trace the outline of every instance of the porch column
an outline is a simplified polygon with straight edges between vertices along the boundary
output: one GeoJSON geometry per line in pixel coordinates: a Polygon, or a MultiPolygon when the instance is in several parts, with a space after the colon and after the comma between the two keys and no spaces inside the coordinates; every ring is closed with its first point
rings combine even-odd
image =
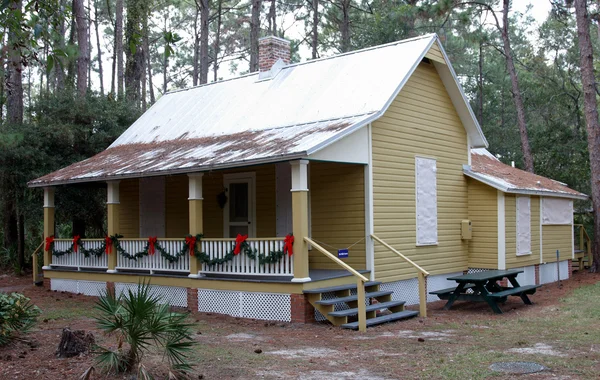
{"type": "MultiPolygon", "coordinates": [[[[120,181],[107,181],[107,212],[108,236],[112,236],[119,233],[120,202],[119,191],[119,185],[120,181]]],[[[116,273],[117,260],[118,254],[116,247],[113,246],[112,252],[108,257],[108,273],[116,273]]]]}
{"type": "MultiPolygon", "coordinates": [[[[47,238],[55,235],[55,189],[52,187],[45,187],[44,190],[44,246],[47,238]]],[[[44,250],[43,267],[42,269],[49,269],[52,262],[52,255],[51,251],[44,250]]]]}
{"type": "Polygon", "coordinates": [[[291,282],[307,282],[311,280],[309,276],[309,258],[308,245],[303,239],[309,236],[308,205],[308,160],[291,161],[292,181],[291,191],[292,193],[292,205],[293,227],[294,242],[293,249],[294,277],[291,282]]]}
{"type": "MultiPolygon", "coordinates": [[[[202,182],[203,173],[195,173],[193,174],[188,174],[189,180],[189,196],[188,200],[189,204],[189,225],[190,235],[203,234],[203,205],[202,182]]],[[[190,272],[189,277],[194,278],[198,278],[199,277],[200,264],[197,258],[193,257],[190,257],[190,272]]]]}

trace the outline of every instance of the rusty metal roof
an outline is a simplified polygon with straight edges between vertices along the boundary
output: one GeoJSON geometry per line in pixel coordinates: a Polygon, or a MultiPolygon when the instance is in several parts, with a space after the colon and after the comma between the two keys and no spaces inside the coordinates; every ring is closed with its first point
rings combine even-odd
{"type": "MultiPolygon", "coordinates": [[[[163,96],[130,127],[105,151],[96,156],[30,182],[30,186],[36,186],[87,181],[97,181],[120,176],[161,175],[182,171],[199,171],[211,167],[241,166],[250,162],[281,159],[290,155],[306,157],[380,117],[386,110],[433,44],[437,42],[445,55],[436,35],[432,34],[336,56],[280,67],[268,79],[260,79],[258,73],[169,93],[163,96]]],[[[449,92],[473,146],[487,146],[486,142],[448,61],[448,65],[434,63],[449,92]]]]}
{"type": "Polygon", "coordinates": [[[507,165],[498,160],[495,156],[485,149],[472,149],[471,154],[471,166],[464,169],[465,175],[484,183],[504,192],[537,195],[560,197],[579,199],[588,199],[587,195],[569,188],[566,184],[507,165]]]}

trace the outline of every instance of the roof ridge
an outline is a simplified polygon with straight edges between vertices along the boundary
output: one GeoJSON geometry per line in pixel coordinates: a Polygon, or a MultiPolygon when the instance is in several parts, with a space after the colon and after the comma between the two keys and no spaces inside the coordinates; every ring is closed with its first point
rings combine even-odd
{"type": "MultiPolygon", "coordinates": [[[[313,59],[302,62],[293,63],[285,65],[282,69],[282,71],[295,67],[315,63],[337,58],[348,56],[373,50],[379,49],[411,42],[418,40],[435,37],[437,39],[437,33],[429,33],[421,36],[410,38],[379,45],[364,48],[348,52],[337,54],[330,56],[313,59]]],[[[259,71],[240,75],[232,78],[212,82],[189,87],[166,92],[163,96],[175,93],[186,91],[217,84],[241,79],[259,74],[259,71]]]]}

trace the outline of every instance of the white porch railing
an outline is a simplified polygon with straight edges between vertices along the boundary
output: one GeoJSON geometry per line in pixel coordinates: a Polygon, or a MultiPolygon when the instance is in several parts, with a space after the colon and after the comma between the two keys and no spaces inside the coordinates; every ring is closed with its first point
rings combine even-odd
{"type": "MultiPolygon", "coordinates": [[[[137,270],[148,271],[152,273],[156,271],[169,272],[189,272],[190,268],[190,257],[187,253],[183,255],[175,262],[171,263],[165,259],[157,249],[154,255],[150,255],[138,258],[135,260],[129,259],[117,253],[117,263],[116,270],[137,270]]],[[[119,239],[119,245],[130,255],[143,251],[149,239],[119,239]]],[[[175,239],[162,239],[158,238],[157,242],[167,253],[173,255],[181,251],[185,244],[183,238],[175,239]]]]}
{"type": "MultiPolygon", "coordinates": [[[[252,259],[242,252],[231,260],[222,264],[208,265],[203,262],[201,271],[205,273],[233,274],[238,275],[255,275],[278,276],[293,276],[293,257],[286,254],[276,263],[260,265],[259,254],[268,255],[273,251],[279,251],[283,250],[284,242],[284,238],[250,238],[246,240],[250,247],[257,252],[257,257],[252,259]]],[[[214,239],[206,238],[202,240],[201,250],[209,255],[210,259],[222,258],[230,252],[235,243],[235,239],[214,239]]]]}
{"type": "MultiPolygon", "coordinates": [[[[52,256],[52,266],[71,267],[80,270],[84,268],[108,269],[108,264],[107,255],[103,253],[101,256],[97,257],[91,256],[87,258],[80,251],[57,257],[58,256],[52,256]]],[[[54,239],[54,249],[57,251],[64,251],[70,248],[72,244],[72,239],[54,239]]],[[[104,239],[80,239],[86,249],[96,249],[101,247],[104,243],[104,239]]]]}

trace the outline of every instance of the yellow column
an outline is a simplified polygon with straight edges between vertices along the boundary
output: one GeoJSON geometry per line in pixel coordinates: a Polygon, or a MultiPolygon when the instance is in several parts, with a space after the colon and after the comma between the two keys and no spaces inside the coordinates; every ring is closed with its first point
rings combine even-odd
{"type": "Polygon", "coordinates": [[[307,282],[311,280],[309,276],[309,258],[308,245],[303,238],[309,237],[308,192],[308,160],[299,160],[291,162],[292,178],[292,186],[291,190],[292,194],[293,232],[294,238],[293,253],[294,275],[292,282],[307,282]]]}
{"type": "MultiPolygon", "coordinates": [[[[119,181],[107,181],[107,232],[108,236],[118,235],[120,226],[119,220],[120,214],[119,181]]],[[[108,257],[108,273],[116,273],[117,259],[118,252],[116,251],[116,247],[113,246],[111,253],[108,257]]]]}
{"type": "MultiPolygon", "coordinates": [[[[203,173],[195,173],[193,174],[188,174],[189,182],[189,195],[188,199],[189,205],[189,227],[190,235],[203,234],[203,207],[202,184],[203,173]]],[[[200,263],[195,257],[190,257],[190,272],[189,277],[194,278],[199,277],[200,263]]]]}
{"type": "Polygon", "coordinates": [[[55,235],[55,223],[54,219],[55,213],[55,204],[54,202],[55,192],[54,188],[50,187],[46,187],[44,190],[44,254],[44,258],[43,269],[49,269],[52,262],[52,256],[51,252],[45,250],[45,238],[55,235]]]}

